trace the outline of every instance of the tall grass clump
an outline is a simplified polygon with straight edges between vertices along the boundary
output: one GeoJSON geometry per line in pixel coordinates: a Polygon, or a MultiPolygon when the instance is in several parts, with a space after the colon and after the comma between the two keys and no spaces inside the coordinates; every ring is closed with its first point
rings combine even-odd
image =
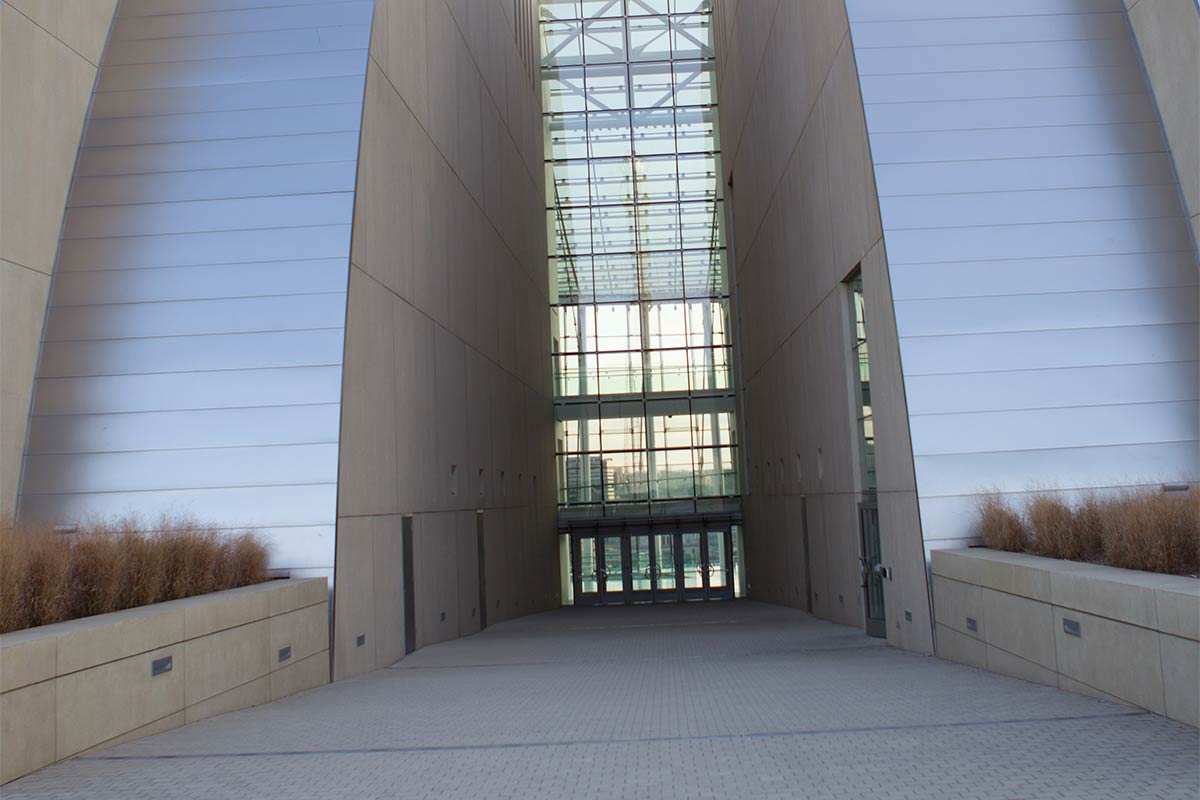
{"type": "Polygon", "coordinates": [[[1012,508],[996,495],[988,494],[980,504],[980,526],[985,545],[993,549],[1032,553],[1048,557],[1102,563],[1116,567],[1172,574],[1197,575],[1200,571],[1200,486],[1192,485],[1187,492],[1165,492],[1154,489],[1129,490],[1104,496],[1089,492],[1073,505],[1054,493],[1038,493],[1029,498],[1020,510],[1012,508]]]}
{"type": "Polygon", "coordinates": [[[0,527],[0,633],[258,583],[267,579],[267,549],[252,533],[227,534],[186,518],[164,517],[148,527],[134,517],[96,524],[74,534],[60,534],[45,526],[0,527]]]}
{"type": "Polygon", "coordinates": [[[1195,574],[1200,571],[1200,492],[1194,487],[1188,493],[1125,493],[1110,504],[1102,518],[1101,531],[1104,561],[1112,566],[1157,572],[1195,574]]]}
{"type": "Polygon", "coordinates": [[[1025,504],[1025,516],[1029,524],[1031,540],[1031,551],[1043,556],[1072,560],[1095,560],[1101,553],[1100,519],[1103,513],[1101,501],[1093,495],[1086,496],[1075,508],[1055,494],[1037,494],[1030,498],[1025,504]]]}
{"type": "Polygon", "coordinates": [[[1008,551],[1023,552],[1029,545],[1029,533],[1024,520],[1020,514],[1011,508],[998,495],[990,494],[982,497],[979,506],[981,536],[989,548],[1008,551]]]}

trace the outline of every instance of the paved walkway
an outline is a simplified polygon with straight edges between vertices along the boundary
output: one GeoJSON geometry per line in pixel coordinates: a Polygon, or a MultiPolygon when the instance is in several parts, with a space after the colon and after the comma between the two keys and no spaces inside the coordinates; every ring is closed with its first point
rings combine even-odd
{"type": "Polygon", "coordinates": [[[44,770],[0,790],[6,800],[22,798],[465,798],[945,798],[1197,798],[1200,787],[1200,738],[1196,730],[1144,712],[888,648],[854,629],[828,624],[787,609],[740,601],[732,604],[565,610],[498,625],[480,635],[423,649],[395,667],[83,757],[44,770]]]}

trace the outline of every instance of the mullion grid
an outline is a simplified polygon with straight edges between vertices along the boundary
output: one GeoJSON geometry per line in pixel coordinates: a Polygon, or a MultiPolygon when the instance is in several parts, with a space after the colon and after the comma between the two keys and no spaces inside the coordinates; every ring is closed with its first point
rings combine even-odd
{"type": "MultiPolygon", "coordinates": [[[[581,317],[585,307],[591,307],[595,321],[591,331],[582,334],[593,341],[580,343],[588,350],[557,353],[555,357],[564,359],[593,357],[596,370],[595,395],[558,397],[555,402],[561,406],[582,402],[592,405],[604,396],[600,356],[641,355],[641,372],[640,391],[632,393],[641,402],[643,448],[610,450],[605,449],[600,418],[596,420],[600,447],[586,452],[565,451],[558,454],[560,458],[575,458],[578,465],[586,465],[588,483],[591,483],[591,459],[597,457],[607,471],[607,455],[620,456],[622,462],[645,463],[644,500],[631,501],[637,503],[690,499],[694,502],[702,493],[700,482],[708,477],[699,475],[701,452],[710,449],[716,452],[727,451],[730,455],[730,467],[736,466],[736,421],[730,416],[727,444],[718,436],[706,449],[698,438],[693,398],[702,394],[733,397],[728,375],[729,359],[728,331],[724,330],[725,344],[694,348],[690,342],[690,303],[697,300],[728,300],[727,286],[721,293],[710,291],[706,296],[694,297],[689,292],[686,252],[705,253],[722,269],[724,262],[724,248],[719,241],[710,241],[707,248],[685,247],[683,214],[685,209],[707,207],[717,222],[722,200],[719,191],[719,177],[712,197],[693,202],[684,200],[680,171],[680,132],[676,109],[682,107],[696,110],[709,109],[715,124],[716,103],[679,106],[678,101],[677,64],[697,63],[696,75],[704,76],[713,56],[701,53],[677,59],[675,55],[676,21],[699,15],[692,13],[684,15],[662,15],[666,22],[665,33],[669,54],[667,60],[635,61],[628,17],[622,20],[626,61],[619,63],[623,69],[624,113],[628,155],[596,155],[593,121],[605,115],[614,117],[618,109],[598,107],[589,81],[598,71],[592,68],[598,63],[615,66],[615,62],[607,61],[596,62],[590,57],[586,34],[587,22],[582,16],[577,20],[580,43],[580,63],[577,67],[583,103],[583,113],[586,171],[588,186],[586,206],[570,205],[572,211],[587,211],[588,230],[587,234],[588,252],[568,253],[566,257],[575,261],[585,257],[592,272],[592,300],[588,302],[573,302],[554,304],[561,309],[577,308],[581,317]],[[671,156],[673,167],[673,200],[644,200],[639,198],[639,184],[648,174],[641,171],[643,166],[638,157],[653,159],[651,154],[635,152],[635,113],[648,111],[670,109],[672,152],[662,154],[671,156]],[[688,403],[688,445],[652,446],[652,419],[645,403],[658,397],[677,396],[683,393],[688,403]],[[609,350],[600,347],[600,307],[623,304],[637,309],[641,348],[609,350]],[[670,470],[661,479],[650,469],[651,453],[665,454],[688,450],[691,488],[688,498],[655,497],[655,480],[663,480],[669,483],[672,479],[670,470]],[[596,265],[598,257],[628,256],[634,261],[636,297],[603,303],[599,271],[596,265]],[[683,304],[683,347],[650,348],[649,313],[655,304],[673,301],[683,304]],[[613,252],[602,244],[597,246],[597,212],[602,209],[629,209],[625,213],[632,216],[633,251],[613,252]],[[634,64],[641,66],[665,65],[664,74],[668,77],[670,105],[640,106],[634,102],[634,64]],[[628,159],[630,187],[628,202],[597,202],[595,162],[620,164],[622,159],[628,159]],[[644,253],[677,253],[678,296],[651,297],[644,253]],[[669,206],[674,209],[672,230],[676,239],[673,246],[663,250],[647,250],[649,244],[642,239],[650,230],[649,219],[640,209],[669,206]],[[683,353],[682,369],[686,388],[672,391],[655,391],[650,388],[651,377],[661,372],[660,381],[670,374],[653,367],[652,358],[655,353],[683,353]],[[695,385],[695,362],[692,354],[711,350],[711,357],[704,360],[716,364],[717,350],[722,351],[722,360],[726,373],[724,390],[702,389],[695,385]],[[644,459],[627,458],[640,453],[645,454],[644,459]]],[[[557,215],[560,242],[570,241],[562,222],[562,206],[548,209],[557,215]]],[[[711,157],[715,173],[719,147],[714,147],[688,154],[711,157]]],[[[554,181],[554,165],[571,159],[556,159],[551,152],[546,162],[551,166],[547,175],[554,181]]],[[[565,119],[576,112],[551,112],[544,117],[565,119]]],[[[598,503],[604,506],[619,503],[603,496],[598,503]]],[[[560,497],[569,498],[571,487],[565,487],[560,497]]],[[[713,473],[723,486],[723,473],[713,473]]],[[[706,80],[713,80],[710,69],[706,80]]],[[[544,65],[544,71],[556,68],[544,65]]],[[[684,85],[690,84],[694,78],[689,78],[684,85]]],[[[597,505],[594,501],[583,504],[597,505]]]]}

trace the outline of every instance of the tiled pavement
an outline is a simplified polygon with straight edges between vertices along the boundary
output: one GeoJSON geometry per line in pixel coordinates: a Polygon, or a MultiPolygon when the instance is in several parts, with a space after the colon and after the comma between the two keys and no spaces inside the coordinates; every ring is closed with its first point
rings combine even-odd
{"type": "Polygon", "coordinates": [[[392,668],[72,760],[0,788],[4,800],[23,798],[603,798],[1089,798],[1188,798],[1200,797],[1200,738],[1196,730],[1151,714],[888,648],[857,630],[820,622],[796,611],[741,601],[732,604],[565,610],[501,624],[473,637],[422,649],[392,668]]]}

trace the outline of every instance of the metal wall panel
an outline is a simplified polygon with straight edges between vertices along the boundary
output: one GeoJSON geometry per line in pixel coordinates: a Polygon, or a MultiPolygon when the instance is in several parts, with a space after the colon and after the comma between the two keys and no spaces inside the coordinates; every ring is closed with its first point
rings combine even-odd
{"type": "Polygon", "coordinates": [[[1032,490],[1128,486],[1199,478],[1200,396],[1197,266],[1166,145],[1119,0],[916,0],[848,0],[847,5],[875,172],[893,291],[925,547],[968,543],[975,537],[978,495],[996,490],[1020,501],[1032,490]]]}
{"type": "Polygon", "coordinates": [[[76,178],[72,192],[72,203],[75,208],[97,205],[180,201],[237,197],[266,197],[283,194],[305,194],[354,190],[356,161],[336,162],[255,167],[236,170],[175,171],[170,173],[123,175],[76,178]]]}
{"type": "Polygon", "coordinates": [[[122,0],[100,70],[69,200],[38,370],[19,509],[24,516],[70,522],[134,512],[150,522],[162,512],[189,513],[220,527],[257,526],[272,548],[272,565],[332,576],[344,325],[354,185],[373,2],[320,0],[122,0]]]}

